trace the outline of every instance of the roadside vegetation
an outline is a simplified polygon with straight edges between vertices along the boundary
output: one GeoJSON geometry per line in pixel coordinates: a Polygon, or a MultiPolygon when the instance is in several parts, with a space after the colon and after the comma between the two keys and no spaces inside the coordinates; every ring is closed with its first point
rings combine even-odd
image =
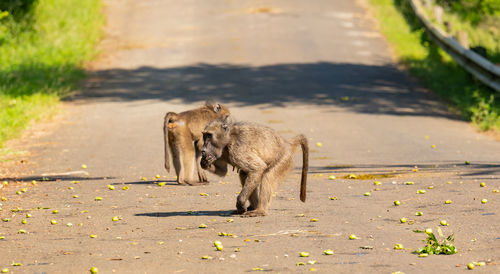
{"type": "MultiPolygon", "coordinates": [[[[455,63],[449,55],[432,42],[425,32],[420,22],[414,15],[407,1],[401,0],[370,0],[374,12],[380,23],[381,30],[391,45],[396,56],[400,63],[406,67],[412,75],[419,79],[422,84],[436,93],[449,102],[450,108],[455,111],[459,111],[465,119],[473,122],[481,130],[493,130],[500,131],[500,95],[482,84],[455,63]]],[[[468,32],[471,47],[481,46],[487,50],[487,58],[494,63],[500,63],[500,9],[498,0],[462,0],[456,1],[442,0],[437,1],[444,9],[443,19],[452,23],[454,29],[468,32]]]]}
{"type": "Polygon", "coordinates": [[[95,46],[100,36],[103,19],[100,0],[17,0],[15,1],[0,1],[0,156],[6,152],[2,148],[7,140],[19,136],[29,126],[32,121],[49,118],[56,113],[60,99],[77,89],[80,81],[84,78],[83,64],[95,55],[95,46]]]}

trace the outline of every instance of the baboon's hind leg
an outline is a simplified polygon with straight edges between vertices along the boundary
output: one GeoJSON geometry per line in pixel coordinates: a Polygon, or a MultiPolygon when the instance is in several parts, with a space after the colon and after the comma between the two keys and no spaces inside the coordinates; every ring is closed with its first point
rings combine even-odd
{"type": "Polygon", "coordinates": [[[169,141],[169,145],[172,157],[172,160],[177,178],[176,179],[178,184],[185,184],[184,175],[184,171],[182,162],[183,160],[183,153],[182,148],[178,143],[178,142],[175,137],[174,134],[169,132],[168,135],[169,141]]]}
{"type": "Polygon", "coordinates": [[[184,152],[181,158],[182,166],[182,176],[185,184],[194,185],[206,184],[206,181],[199,181],[195,176],[195,170],[196,166],[197,166],[195,162],[196,158],[196,150],[190,138],[185,139],[181,141],[182,145],[182,149],[184,152]]]}
{"type": "Polygon", "coordinates": [[[293,160],[290,153],[287,153],[272,167],[265,172],[262,177],[262,181],[260,185],[257,189],[259,193],[255,202],[251,200],[251,204],[256,204],[255,210],[245,212],[243,215],[245,217],[249,217],[266,216],[267,214],[272,197],[273,194],[278,185],[282,182],[293,167],[293,160]]]}

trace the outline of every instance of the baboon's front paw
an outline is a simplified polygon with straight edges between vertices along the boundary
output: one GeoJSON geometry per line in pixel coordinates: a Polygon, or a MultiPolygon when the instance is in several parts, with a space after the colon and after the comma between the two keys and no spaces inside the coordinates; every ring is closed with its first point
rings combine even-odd
{"type": "Polygon", "coordinates": [[[242,214],[241,217],[256,217],[265,216],[267,215],[265,211],[261,210],[254,210],[252,211],[248,211],[242,214]]]}
{"type": "Polygon", "coordinates": [[[244,206],[245,205],[238,202],[236,206],[237,210],[236,209],[237,214],[242,214],[246,212],[246,207],[244,206]]]}
{"type": "Polygon", "coordinates": [[[209,182],[207,176],[204,174],[200,174],[199,177],[200,182],[210,183],[209,182]]]}

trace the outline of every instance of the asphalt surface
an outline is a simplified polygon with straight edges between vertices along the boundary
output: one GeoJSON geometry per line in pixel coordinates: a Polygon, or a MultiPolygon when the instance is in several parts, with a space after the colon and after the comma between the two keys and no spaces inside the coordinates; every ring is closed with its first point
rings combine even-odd
{"type": "Polygon", "coordinates": [[[101,45],[103,55],[89,68],[89,77],[80,91],[65,102],[66,116],[51,133],[31,140],[32,156],[16,173],[3,179],[10,184],[0,189],[1,217],[11,219],[0,224],[0,268],[9,268],[11,273],[86,273],[94,266],[102,273],[240,273],[261,270],[274,273],[317,271],[323,273],[392,273],[465,272],[469,262],[486,262],[473,271],[484,273],[500,273],[499,194],[492,191],[500,188],[500,141],[481,133],[448,111],[446,105],[419,85],[395,65],[387,45],[362,1],[260,1],[229,1],[107,0],[105,11],[108,17],[106,36],[101,45]],[[297,154],[295,172],[281,185],[266,217],[244,218],[232,214],[240,186],[236,171],[221,179],[211,175],[208,186],[188,187],[176,185],[173,171],[168,175],[163,166],[162,119],[167,111],[182,111],[199,106],[207,99],[214,99],[229,107],[236,119],[253,121],[271,126],[287,138],[303,132],[310,141],[310,169],[306,204],[299,201],[300,154],[297,154]],[[424,246],[425,236],[412,230],[440,227],[446,235],[454,234],[458,255],[419,257],[411,251],[424,246]],[[216,251],[213,242],[219,240],[224,246],[224,251],[216,251]],[[394,250],[396,243],[404,244],[405,250],[394,250]],[[334,255],[323,255],[325,249],[333,249],[334,255]],[[298,257],[302,251],[310,252],[310,257],[298,257]],[[348,240],[350,234],[358,235],[359,240],[348,240]],[[446,220],[450,226],[440,226],[440,220],[446,220]],[[394,200],[401,200],[401,206],[394,206],[394,200]],[[425,194],[416,194],[419,189],[427,190],[425,194]],[[219,236],[220,231],[234,236],[219,236]],[[401,225],[402,216],[409,220],[401,225]],[[358,179],[348,179],[354,173],[358,179]]]}

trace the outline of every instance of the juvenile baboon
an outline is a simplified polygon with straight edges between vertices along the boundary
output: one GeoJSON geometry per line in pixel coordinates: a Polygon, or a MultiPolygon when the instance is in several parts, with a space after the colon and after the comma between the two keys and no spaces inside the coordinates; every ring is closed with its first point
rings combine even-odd
{"type": "Polygon", "coordinates": [[[223,160],[239,170],[239,175],[242,187],[236,203],[237,213],[250,217],[267,215],[268,208],[274,191],[278,184],[282,182],[293,168],[293,155],[299,145],[302,149],[303,164],[300,191],[300,200],[305,203],[306,195],[306,185],[308,166],[308,142],[304,135],[299,135],[287,141],[273,130],[265,126],[244,122],[231,123],[221,120],[213,120],[203,130],[204,145],[202,151],[201,167],[207,168],[215,161],[223,160]],[[250,202],[247,208],[247,201],[250,202]]]}
{"type": "MultiPolygon", "coordinates": [[[[214,119],[226,119],[230,114],[229,110],[225,107],[216,103],[212,103],[207,101],[204,106],[191,110],[179,113],[169,112],[165,115],[164,122],[164,141],[165,167],[167,171],[170,171],[169,154],[170,149],[177,177],[177,182],[181,184],[197,185],[209,183],[205,173],[201,168],[200,164],[201,156],[201,150],[203,146],[202,131],[208,122],[214,119]],[[198,178],[195,178],[195,167],[196,167],[198,178]]],[[[217,161],[205,169],[220,176],[224,176],[227,172],[227,164],[222,161],[217,161]]]]}

